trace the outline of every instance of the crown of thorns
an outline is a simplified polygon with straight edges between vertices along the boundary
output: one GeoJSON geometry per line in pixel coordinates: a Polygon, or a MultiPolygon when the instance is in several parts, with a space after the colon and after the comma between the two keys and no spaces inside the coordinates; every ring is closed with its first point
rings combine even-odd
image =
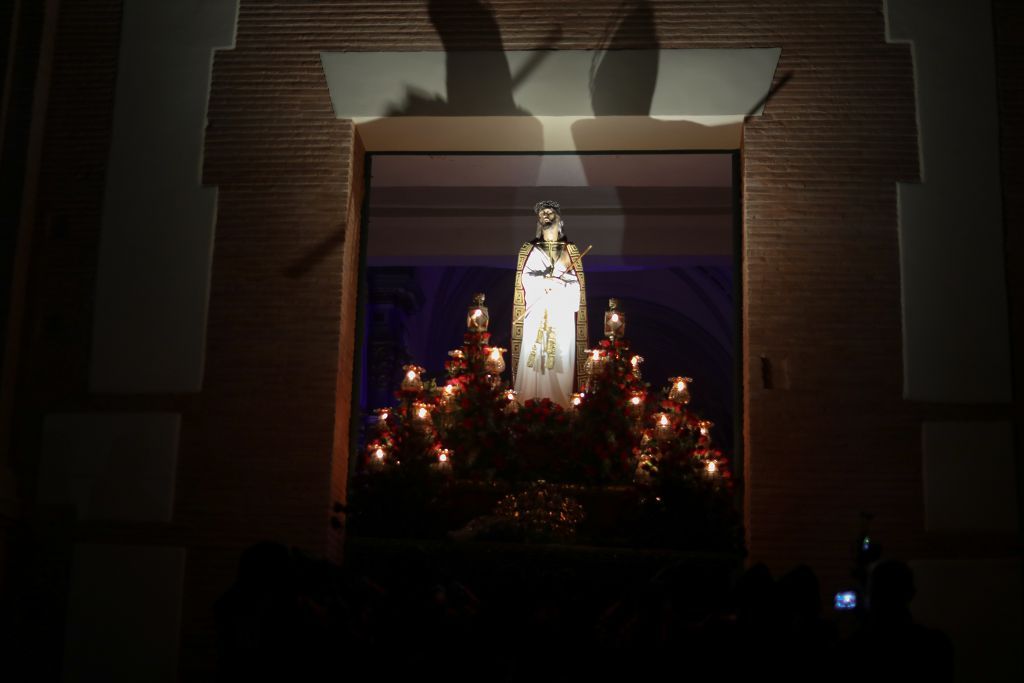
{"type": "Polygon", "coordinates": [[[545,200],[539,202],[534,205],[534,213],[536,214],[540,212],[541,210],[546,208],[554,210],[558,214],[560,215],[560,205],[558,202],[550,200],[545,200]]]}

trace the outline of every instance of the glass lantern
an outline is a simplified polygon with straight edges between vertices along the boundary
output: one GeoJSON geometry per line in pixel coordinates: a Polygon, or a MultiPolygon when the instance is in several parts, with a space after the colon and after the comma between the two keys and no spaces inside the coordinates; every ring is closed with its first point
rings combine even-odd
{"type": "Polygon", "coordinates": [[[608,309],[605,313],[604,320],[604,336],[613,341],[624,336],[626,323],[626,317],[624,313],[618,309],[618,300],[614,298],[609,299],[608,309]]]}
{"type": "Polygon", "coordinates": [[[412,409],[413,423],[417,429],[424,431],[429,429],[432,425],[432,404],[421,401],[415,401],[412,405],[412,409]]]}
{"type": "Polygon", "coordinates": [[[690,377],[675,377],[670,379],[671,385],[668,396],[669,400],[684,404],[688,404],[690,400],[690,394],[688,388],[693,381],[690,377]]]}
{"type": "Polygon", "coordinates": [[[404,375],[401,384],[401,389],[404,391],[416,392],[422,390],[423,386],[421,375],[425,370],[424,368],[416,365],[411,364],[403,366],[404,375]]]}
{"type": "Polygon", "coordinates": [[[670,439],[673,435],[673,429],[672,422],[667,412],[658,412],[651,415],[654,422],[655,437],[660,440],[665,440],[670,439]]]}
{"type": "Polygon", "coordinates": [[[430,465],[436,471],[442,473],[450,473],[452,468],[451,457],[451,453],[450,449],[444,448],[437,448],[435,451],[436,461],[430,465]]]}
{"type": "Polygon", "coordinates": [[[487,331],[489,323],[489,315],[487,307],[484,305],[485,297],[484,293],[477,293],[474,296],[472,305],[468,307],[466,324],[468,332],[475,333],[481,333],[487,331]]]}
{"type": "Polygon", "coordinates": [[[585,395],[582,391],[577,393],[572,393],[570,400],[570,409],[574,411],[579,408],[582,404],[585,395]]]}
{"type": "Polygon", "coordinates": [[[369,467],[372,469],[380,469],[385,466],[387,458],[387,447],[382,443],[378,441],[374,441],[367,446],[368,460],[369,467]]]}
{"type": "Polygon", "coordinates": [[[506,349],[499,347],[488,347],[485,349],[486,355],[484,366],[487,373],[493,375],[500,375],[505,369],[506,365],[503,356],[506,349]]]}
{"type": "Polygon", "coordinates": [[[700,435],[700,443],[706,446],[710,444],[711,438],[711,429],[713,426],[713,422],[709,420],[701,420],[697,422],[700,435]]]}
{"type": "Polygon", "coordinates": [[[451,412],[455,410],[456,406],[456,397],[459,392],[459,384],[450,383],[445,385],[441,391],[441,404],[445,412],[451,412]]]}
{"type": "Polygon", "coordinates": [[[644,361],[643,357],[635,353],[630,359],[631,371],[634,377],[639,380],[642,380],[641,366],[644,361]]]}
{"type": "Polygon", "coordinates": [[[605,358],[603,350],[597,348],[585,350],[587,358],[584,365],[585,380],[586,390],[592,390],[594,386],[593,382],[601,373],[605,365],[605,358]]]}
{"type": "Polygon", "coordinates": [[[448,352],[449,360],[445,361],[445,369],[450,374],[458,374],[467,367],[465,352],[461,349],[454,349],[449,351],[448,352]]]}
{"type": "Polygon", "coordinates": [[[645,393],[641,391],[634,391],[631,394],[627,402],[627,410],[630,415],[635,418],[642,417],[644,410],[645,393]]]}

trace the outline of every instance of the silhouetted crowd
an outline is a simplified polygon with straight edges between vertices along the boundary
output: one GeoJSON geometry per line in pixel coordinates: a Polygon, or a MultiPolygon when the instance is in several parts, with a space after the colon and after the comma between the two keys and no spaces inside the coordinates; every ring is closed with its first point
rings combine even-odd
{"type": "Polygon", "coordinates": [[[768,676],[788,681],[953,680],[952,646],[946,635],[914,623],[908,608],[914,592],[912,573],[905,563],[889,560],[874,565],[868,579],[866,607],[857,612],[823,614],[819,581],[811,569],[802,565],[775,580],[765,565],[754,565],[736,578],[730,595],[706,595],[680,564],[671,564],[612,598],[585,590],[589,579],[577,570],[555,569],[545,573],[523,572],[515,585],[490,586],[487,598],[473,588],[471,578],[454,577],[436,568],[427,557],[391,569],[385,582],[304,555],[277,543],[260,543],[243,552],[236,581],[216,606],[220,640],[221,680],[313,680],[570,681],[637,680],[658,674],[676,679],[753,680],[768,676]]]}

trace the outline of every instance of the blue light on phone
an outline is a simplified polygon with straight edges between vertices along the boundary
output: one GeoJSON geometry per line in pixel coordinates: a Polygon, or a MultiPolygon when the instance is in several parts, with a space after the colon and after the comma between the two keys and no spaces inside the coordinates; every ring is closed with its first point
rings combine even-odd
{"type": "Polygon", "coordinates": [[[843,591],[836,593],[835,597],[834,608],[837,610],[851,610],[856,608],[856,591],[843,591]]]}

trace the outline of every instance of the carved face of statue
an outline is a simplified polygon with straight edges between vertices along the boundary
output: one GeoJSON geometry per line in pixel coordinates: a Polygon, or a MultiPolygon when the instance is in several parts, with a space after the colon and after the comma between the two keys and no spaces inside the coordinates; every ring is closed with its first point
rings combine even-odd
{"type": "Polygon", "coordinates": [[[551,208],[542,208],[538,213],[538,223],[542,229],[547,229],[557,225],[559,221],[559,217],[556,211],[551,208]]]}

